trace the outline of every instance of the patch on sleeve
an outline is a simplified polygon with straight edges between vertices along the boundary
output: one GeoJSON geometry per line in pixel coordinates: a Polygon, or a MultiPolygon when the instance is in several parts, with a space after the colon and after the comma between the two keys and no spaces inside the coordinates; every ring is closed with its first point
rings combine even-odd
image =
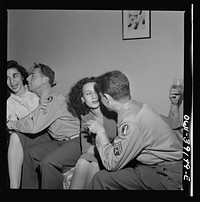
{"type": "Polygon", "coordinates": [[[53,96],[49,96],[51,97],[48,97],[47,102],[48,103],[49,103],[53,100],[53,96]]]}
{"type": "Polygon", "coordinates": [[[114,145],[114,149],[113,147],[114,154],[115,156],[119,156],[122,152],[123,151],[122,146],[121,140],[120,142],[119,142],[115,144],[114,145]]]}
{"type": "Polygon", "coordinates": [[[125,124],[122,126],[121,133],[122,136],[127,136],[130,132],[130,128],[128,124],[125,124]]]}
{"type": "Polygon", "coordinates": [[[49,105],[48,104],[53,100],[53,96],[49,96],[47,99],[42,101],[41,105],[43,112],[44,116],[47,112],[47,109],[49,105]]]}

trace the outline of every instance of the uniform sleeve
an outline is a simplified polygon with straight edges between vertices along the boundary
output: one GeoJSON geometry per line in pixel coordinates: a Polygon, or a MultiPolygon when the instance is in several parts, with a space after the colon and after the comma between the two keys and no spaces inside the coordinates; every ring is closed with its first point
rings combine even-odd
{"type": "Polygon", "coordinates": [[[130,123],[126,122],[128,123],[123,123],[118,129],[118,135],[115,139],[113,143],[114,144],[109,143],[101,145],[97,145],[98,150],[101,157],[102,162],[106,169],[113,171],[115,171],[122,168],[123,167],[134,158],[135,158],[142,148],[142,138],[141,133],[137,125],[133,123],[130,123]]]}
{"type": "Polygon", "coordinates": [[[51,125],[59,116],[60,112],[60,105],[57,98],[54,96],[50,96],[46,101],[46,107],[44,108],[42,108],[40,104],[37,109],[33,112],[32,113],[16,122],[16,128],[20,131],[26,133],[37,133],[45,129],[51,125]]]}

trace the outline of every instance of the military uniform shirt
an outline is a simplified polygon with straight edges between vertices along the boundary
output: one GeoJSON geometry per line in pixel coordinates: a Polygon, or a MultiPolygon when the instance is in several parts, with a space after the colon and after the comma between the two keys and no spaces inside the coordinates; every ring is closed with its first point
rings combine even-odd
{"type": "Polygon", "coordinates": [[[40,104],[36,110],[32,113],[24,118],[16,122],[16,130],[17,128],[20,132],[29,133],[37,133],[47,128],[48,128],[48,131],[52,137],[58,140],[62,140],[71,138],[73,136],[77,136],[78,138],[80,131],[80,124],[78,118],[75,118],[67,109],[65,100],[64,96],[55,94],[51,92],[51,89],[46,91],[42,94],[40,101],[40,104]]]}
{"type": "MultiPolygon", "coordinates": [[[[148,165],[156,164],[165,161],[174,161],[182,159],[182,146],[175,136],[174,132],[168,124],[161,118],[159,114],[154,111],[151,107],[144,103],[143,104],[132,100],[130,100],[124,104],[122,108],[118,114],[118,135],[115,139],[113,144],[109,143],[109,142],[101,144],[101,141],[97,141],[97,146],[102,162],[106,169],[114,171],[120,169],[133,159],[137,159],[141,163],[148,165]]],[[[101,138],[100,134],[97,138],[101,138]]]]}

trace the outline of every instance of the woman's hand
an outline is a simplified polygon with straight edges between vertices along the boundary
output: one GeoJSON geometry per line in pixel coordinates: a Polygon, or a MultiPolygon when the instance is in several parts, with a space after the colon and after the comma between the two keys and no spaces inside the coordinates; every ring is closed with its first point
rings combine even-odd
{"type": "Polygon", "coordinates": [[[15,124],[15,121],[12,121],[8,119],[6,124],[8,129],[11,130],[16,129],[14,128],[15,124]]]}

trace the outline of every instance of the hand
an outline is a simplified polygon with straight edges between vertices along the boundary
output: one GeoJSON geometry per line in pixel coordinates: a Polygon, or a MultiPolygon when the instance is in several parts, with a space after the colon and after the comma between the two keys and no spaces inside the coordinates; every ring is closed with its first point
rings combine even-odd
{"type": "Polygon", "coordinates": [[[175,105],[181,106],[179,105],[182,103],[183,97],[183,93],[179,92],[179,90],[178,89],[170,88],[169,99],[170,99],[172,104],[175,105]]]}
{"type": "Polygon", "coordinates": [[[7,123],[7,128],[10,130],[14,129],[15,123],[15,121],[12,121],[8,119],[6,125],[7,123]]]}
{"type": "Polygon", "coordinates": [[[90,132],[97,134],[104,132],[105,132],[105,130],[103,126],[98,122],[94,120],[91,120],[89,121],[84,125],[87,126],[90,132]]]}
{"type": "Polygon", "coordinates": [[[47,100],[43,100],[40,105],[41,110],[42,109],[45,109],[46,111],[46,109],[48,105],[49,104],[45,101],[47,100]]]}

